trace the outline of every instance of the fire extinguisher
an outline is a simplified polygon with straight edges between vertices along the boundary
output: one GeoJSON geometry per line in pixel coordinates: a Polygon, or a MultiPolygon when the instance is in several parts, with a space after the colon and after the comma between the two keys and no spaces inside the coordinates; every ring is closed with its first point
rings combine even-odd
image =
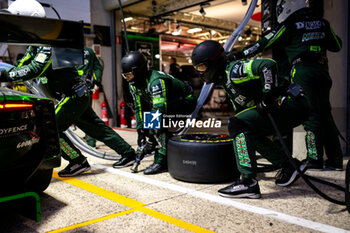
{"type": "Polygon", "coordinates": [[[137,123],[135,117],[135,116],[134,114],[131,118],[131,128],[137,128],[137,123]]]}
{"type": "Polygon", "coordinates": [[[108,116],[107,106],[105,101],[103,101],[103,103],[101,105],[101,117],[102,121],[103,121],[108,125],[109,125],[109,121],[108,116]]]}
{"type": "Polygon", "coordinates": [[[127,121],[125,115],[126,111],[125,110],[125,101],[122,101],[120,104],[120,127],[123,128],[127,128],[127,121]]]}

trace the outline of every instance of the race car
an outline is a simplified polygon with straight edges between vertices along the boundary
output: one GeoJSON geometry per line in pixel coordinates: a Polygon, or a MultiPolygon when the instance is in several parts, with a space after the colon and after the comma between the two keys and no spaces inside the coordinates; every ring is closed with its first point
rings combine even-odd
{"type": "Polygon", "coordinates": [[[52,171],[54,167],[60,166],[60,151],[55,118],[54,104],[52,100],[35,96],[31,94],[20,92],[6,88],[0,88],[0,180],[0,197],[8,194],[30,191],[43,192],[48,186],[52,176],[52,171]]]}
{"type": "MultiPolygon", "coordinates": [[[[50,99],[2,87],[0,90],[0,204],[16,198],[19,195],[28,194],[37,197],[31,193],[39,193],[45,190],[49,185],[51,180],[53,168],[60,166],[60,151],[58,135],[56,126],[54,102],[50,99]]],[[[53,67],[58,69],[67,66],[74,66],[83,62],[83,26],[82,22],[75,22],[71,21],[0,13],[0,42],[14,44],[39,45],[45,45],[52,46],[54,51],[53,62],[53,67]]]]}

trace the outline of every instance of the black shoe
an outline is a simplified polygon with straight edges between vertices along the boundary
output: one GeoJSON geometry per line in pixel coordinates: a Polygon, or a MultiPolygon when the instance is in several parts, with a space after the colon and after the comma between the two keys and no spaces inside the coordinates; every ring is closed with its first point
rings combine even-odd
{"type": "MultiPolygon", "coordinates": [[[[284,187],[290,185],[296,181],[300,176],[297,171],[289,161],[286,161],[282,166],[282,168],[277,172],[276,177],[275,184],[279,186],[284,187]]],[[[301,167],[301,163],[299,160],[295,159],[294,160],[297,164],[297,166],[301,167]]]]}
{"type": "Polygon", "coordinates": [[[112,168],[124,167],[132,165],[135,159],[135,157],[129,156],[125,156],[127,157],[122,157],[116,162],[112,165],[114,167],[112,168]]]}
{"type": "Polygon", "coordinates": [[[70,177],[78,175],[82,173],[90,170],[91,168],[87,160],[86,159],[83,163],[79,164],[68,164],[64,169],[57,173],[61,177],[70,177]]]}
{"type": "Polygon", "coordinates": [[[243,179],[241,178],[233,184],[222,189],[218,190],[220,196],[234,198],[244,198],[242,197],[248,198],[257,199],[261,197],[260,189],[257,180],[253,179],[243,179]]]}
{"type": "Polygon", "coordinates": [[[324,164],[320,163],[313,162],[307,159],[305,159],[301,161],[300,169],[303,173],[304,172],[307,170],[319,170],[319,171],[323,170],[323,165],[324,164]]]}
{"type": "Polygon", "coordinates": [[[325,166],[323,170],[328,171],[343,171],[343,165],[342,163],[340,164],[335,165],[334,163],[328,160],[325,161],[325,166]]]}
{"type": "Polygon", "coordinates": [[[165,164],[161,164],[153,163],[153,164],[149,166],[149,167],[144,170],[144,174],[147,175],[153,174],[157,174],[162,172],[167,171],[167,165],[165,164]]]}

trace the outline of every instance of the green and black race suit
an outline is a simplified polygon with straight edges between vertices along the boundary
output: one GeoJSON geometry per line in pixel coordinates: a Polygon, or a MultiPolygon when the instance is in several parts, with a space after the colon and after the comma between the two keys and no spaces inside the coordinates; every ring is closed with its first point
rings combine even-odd
{"type": "MultiPolygon", "coordinates": [[[[306,60],[313,60],[322,62],[321,58],[325,60],[326,50],[334,52],[340,51],[342,43],[340,38],[336,35],[334,33],[328,21],[324,19],[320,19],[315,17],[306,15],[303,11],[299,13],[296,13],[291,16],[280,26],[272,31],[255,43],[245,48],[237,54],[238,58],[244,57],[245,58],[253,56],[260,52],[262,52],[272,47],[272,46],[284,49],[291,65],[297,58],[303,58],[306,60]]],[[[327,62],[326,60],[322,61],[327,62]]]]}
{"type": "Polygon", "coordinates": [[[304,123],[304,127],[307,133],[305,138],[307,149],[307,158],[316,165],[323,166],[323,149],[325,149],[327,157],[326,166],[342,168],[342,153],[337,130],[331,111],[331,106],[329,98],[332,81],[328,69],[328,61],[326,55],[326,51],[337,52],[341,50],[342,44],[341,40],[333,31],[328,21],[307,14],[305,10],[300,10],[289,17],[284,24],[270,33],[254,44],[247,47],[235,55],[238,57],[249,57],[272,47],[285,51],[291,66],[290,74],[292,81],[302,86],[311,107],[309,119],[304,123]]]}
{"type": "Polygon", "coordinates": [[[137,123],[137,129],[141,129],[143,126],[143,111],[148,110],[157,111],[158,109],[160,113],[165,114],[188,114],[192,113],[196,104],[196,99],[190,86],[168,74],[158,71],[152,70],[146,75],[145,82],[135,85],[129,85],[130,91],[133,97],[134,101],[135,114],[137,123]],[[152,106],[152,109],[145,109],[143,102],[146,102],[147,104],[152,106]]]}
{"type": "Polygon", "coordinates": [[[89,79],[93,78],[93,83],[97,84],[98,85],[100,84],[102,80],[103,68],[98,57],[96,55],[94,51],[90,48],[85,47],[84,50],[84,64],[82,65],[76,66],[76,70],[77,69],[80,76],[84,76],[89,79]]]}
{"type": "Polygon", "coordinates": [[[266,109],[273,117],[280,130],[284,133],[297,126],[307,119],[308,105],[306,99],[301,94],[293,98],[288,97],[286,93],[289,86],[289,81],[283,78],[277,76],[277,65],[275,61],[271,59],[254,59],[256,60],[238,61],[234,61],[229,63],[226,68],[227,75],[221,84],[230,98],[235,110],[235,116],[230,119],[229,128],[230,135],[234,140],[234,148],[237,165],[239,170],[244,177],[249,178],[255,178],[257,171],[257,167],[255,155],[255,151],[257,151],[274,165],[281,165],[287,158],[278,144],[272,142],[272,141],[266,137],[275,133],[270,121],[266,114],[257,110],[257,104],[263,101],[266,105],[266,109]]]}
{"type": "MultiPolygon", "coordinates": [[[[158,111],[163,114],[191,114],[195,108],[197,100],[194,95],[191,87],[180,80],[170,75],[160,71],[150,70],[145,76],[144,81],[134,85],[129,84],[129,88],[134,100],[135,113],[137,124],[137,129],[143,129],[143,111],[158,111]]],[[[156,153],[154,157],[154,163],[162,164],[166,163],[166,157],[167,151],[166,151],[169,134],[166,129],[160,129],[158,138],[161,145],[160,149],[156,153]]]]}
{"type": "Polygon", "coordinates": [[[64,133],[73,123],[86,133],[98,140],[103,142],[108,146],[123,156],[134,156],[135,152],[116,132],[105,124],[95,113],[91,107],[91,93],[89,92],[79,97],[76,93],[73,87],[76,86],[77,82],[81,82],[81,78],[76,67],[72,67],[53,70],[52,65],[52,51],[51,47],[38,47],[36,51],[29,48],[28,55],[23,58],[23,64],[18,67],[11,68],[5,71],[1,71],[0,81],[7,82],[23,81],[45,76],[47,79],[47,88],[52,96],[63,96],[61,100],[57,105],[55,111],[57,124],[60,140],[60,145],[63,157],[71,163],[81,163],[86,159],[68,138],[64,133]]]}
{"type": "MultiPolygon", "coordinates": [[[[50,92],[57,93],[61,93],[69,96],[73,96],[72,87],[76,82],[74,78],[78,76],[78,73],[75,67],[64,68],[62,69],[53,70],[51,65],[52,63],[51,54],[52,56],[52,51],[51,47],[38,47],[37,50],[37,54],[35,54],[35,57],[30,57],[25,61],[27,64],[12,68],[5,72],[1,74],[1,81],[9,82],[13,82],[24,81],[33,79],[44,76],[49,77],[47,81],[48,88],[50,92]]],[[[33,51],[31,55],[34,55],[33,51]]]]}

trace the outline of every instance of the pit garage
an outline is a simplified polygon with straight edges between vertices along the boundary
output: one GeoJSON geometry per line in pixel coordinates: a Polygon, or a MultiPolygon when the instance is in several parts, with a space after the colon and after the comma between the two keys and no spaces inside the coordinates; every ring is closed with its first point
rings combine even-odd
{"type": "MultiPolygon", "coordinates": [[[[331,203],[319,196],[301,179],[289,187],[279,187],[274,184],[276,170],[258,173],[258,178],[263,198],[257,200],[221,198],[216,191],[233,182],[237,177],[231,155],[230,140],[227,136],[226,122],[223,127],[219,129],[200,130],[192,129],[187,136],[180,139],[173,138],[170,144],[173,148],[172,162],[181,166],[169,167],[169,171],[147,177],[141,172],[153,162],[153,156],[147,156],[142,160],[137,173],[133,173],[129,167],[114,169],[112,165],[118,156],[102,143],[97,142],[96,149],[83,150],[92,167],[91,171],[76,177],[62,178],[57,175],[67,164],[66,160],[61,161],[61,166],[54,168],[50,185],[43,193],[39,192],[39,202],[16,202],[3,206],[0,212],[0,230],[6,232],[188,232],[350,232],[350,216],[345,206],[331,203]],[[218,160],[219,164],[201,164],[202,160],[197,158],[202,155],[209,156],[208,161],[218,160]],[[201,131],[207,136],[192,136],[201,131]],[[186,154],[182,153],[181,149],[193,152],[186,154]],[[40,207],[32,207],[33,203],[39,203],[40,207]]],[[[189,54],[196,44],[205,39],[225,40],[239,24],[250,2],[242,1],[127,1],[123,5],[125,18],[132,17],[126,23],[130,45],[134,49],[143,48],[145,52],[152,50],[154,67],[167,70],[169,57],[175,57],[185,70],[191,64],[188,60],[189,54]],[[242,13],[232,22],[210,17],[210,12],[218,8],[220,13],[231,4],[240,8],[242,13]],[[180,34],[195,27],[202,26],[204,31],[195,32],[193,36],[180,34]],[[172,33],[181,31],[178,37],[172,33]],[[161,30],[165,32],[155,37],[161,30]]],[[[85,44],[99,52],[105,66],[105,70],[103,82],[107,101],[111,109],[109,123],[133,148],[137,148],[137,131],[131,127],[131,118],[122,126],[121,105],[125,97],[120,70],[120,59],[125,49],[123,38],[120,10],[115,1],[103,1],[91,0],[90,4],[91,16],[91,25],[86,25],[91,31],[85,33],[85,44]]],[[[332,21],[336,31],[342,34],[344,46],[341,54],[329,54],[331,71],[334,78],[332,102],[336,112],[337,122],[343,135],[347,131],[346,104],[347,89],[345,84],[348,76],[347,65],[347,32],[343,24],[348,21],[348,3],[341,3],[334,1],[323,1],[323,8],[328,19],[332,21]],[[346,16],[346,21],[338,15],[346,16]]],[[[229,118],[232,111],[225,103],[225,97],[221,89],[216,87],[204,106],[200,116],[204,119],[214,116],[224,122],[229,118]]],[[[344,171],[307,171],[308,175],[320,178],[344,187],[348,157],[344,156],[344,171]]],[[[305,158],[304,131],[299,127],[293,132],[293,155],[301,160],[305,158]]],[[[247,26],[238,45],[242,47],[251,40],[257,41],[262,35],[261,20],[255,26],[247,26]]],[[[334,199],[345,200],[344,192],[329,187],[322,184],[316,184],[334,199]]],[[[85,135],[73,125],[70,130],[77,141],[85,135]]],[[[104,98],[102,92],[95,102],[96,112],[102,111],[100,107],[104,98]]],[[[203,84],[197,77],[187,78],[196,84],[198,95],[203,84]]],[[[273,56],[271,51],[265,56],[273,56]]],[[[346,151],[346,146],[343,142],[343,150],[346,151]]],[[[264,1],[258,2],[260,8],[264,1]]],[[[264,160],[258,161],[264,164],[264,160]]]]}

